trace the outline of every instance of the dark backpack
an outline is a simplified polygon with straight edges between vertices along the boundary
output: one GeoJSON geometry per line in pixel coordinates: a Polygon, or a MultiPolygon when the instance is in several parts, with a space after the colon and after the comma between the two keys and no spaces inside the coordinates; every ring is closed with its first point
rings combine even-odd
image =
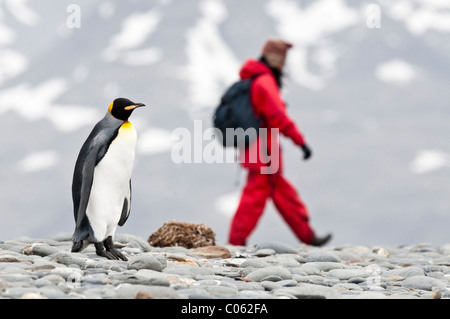
{"type": "Polygon", "coordinates": [[[213,122],[214,128],[218,131],[216,137],[221,144],[225,147],[246,148],[256,139],[261,121],[254,113],[251,101],[251,84],[255,77],[238,81],[229,87],[221,98],[221,102],[215,110],[213,117],[213,122]]]}

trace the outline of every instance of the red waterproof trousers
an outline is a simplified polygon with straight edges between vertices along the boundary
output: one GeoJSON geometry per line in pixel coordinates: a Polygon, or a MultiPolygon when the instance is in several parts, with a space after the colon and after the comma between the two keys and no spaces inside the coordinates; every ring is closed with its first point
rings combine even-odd
{"type": "Polygon", "coordinates": [[[295,189],[284,177],[281,172],[273,174],[261,174],[259,171],[253,170],[248,171],[247,183],[243,191],[238,208],[232,221],[229,236],[229,243],[235,245],[245,245],[248,237],[254,229],[264,210],[266,202],[269,197],[272,199],[275,206],[283,218],[290,227],[299,240],[309,245],[315,237],[314,233],[309,224],[309,215],[308,210],[295,189]]]}

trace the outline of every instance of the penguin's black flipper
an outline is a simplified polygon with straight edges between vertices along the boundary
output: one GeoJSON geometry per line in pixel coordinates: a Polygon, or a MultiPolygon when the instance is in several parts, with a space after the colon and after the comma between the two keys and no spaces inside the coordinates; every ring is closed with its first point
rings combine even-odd
{"type": "Polygon", "coordinates": [[[120,219],[118,223],[119,226],[123,226],[127,220],[129,216],[131,207],[131,192],[132,194],[131,185],[131,181],[130,179],[129,188],[129,192],[128,196],[124,199],[124,202],[122,211],[120,219]]]}

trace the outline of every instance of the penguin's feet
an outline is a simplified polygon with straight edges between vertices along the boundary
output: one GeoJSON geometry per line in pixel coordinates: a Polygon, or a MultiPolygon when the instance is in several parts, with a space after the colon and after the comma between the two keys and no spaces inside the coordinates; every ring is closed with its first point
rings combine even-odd
{"type": "Polygon", "coordinates": [[[121,259],[125,261],[129,260],[119,251],[119,250],[114,247],[111,236],[110,235],[107,239],[102,242],[94,243],[96,250],[96,254],[102,257],[104,257],[111,260],[116,260],[121,259]]]}
{"type": "Polygon", "coordinates": [[[115,248],[113,243],[112,236],[108,236],[103,242],[107,252],[114,256],[116,260],[117,259],[121,259],[125,261],[128,261],[128,258],[120,252],[121,251],[115,248]]]}

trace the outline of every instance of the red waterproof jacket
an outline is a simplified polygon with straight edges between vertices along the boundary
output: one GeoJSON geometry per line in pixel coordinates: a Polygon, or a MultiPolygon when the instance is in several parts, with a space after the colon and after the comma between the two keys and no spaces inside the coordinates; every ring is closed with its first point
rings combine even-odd
{"type": "Polygon", "coordinates": [[[252,83],[251,90],[251,99],[255,114],[262,119],[262,128],[267,128],[267,137],[262,135],[251,145],[239,154],[240,163],[246,168],[253,170],[261,170],[261,167],[268,166],[272,166],[281,173],[282,163],[280,143],[278,138],[273,138],[271,132],[271,128],[279,128],[279,133],[289,138],[297,145],[301,146],[305,144],[305,140],[300,131],[293,121],[288,115],[286,111],[286,107],[281,97],[280,90],[276,82],[274,75],[267,65],[262,62],[252,59],[250,59],[245,62],[240,71],[240,75],[241,79],[247,79],[258,75],[252,83]],[[250,153],[260,155],[256,157],[250,153]]]}

